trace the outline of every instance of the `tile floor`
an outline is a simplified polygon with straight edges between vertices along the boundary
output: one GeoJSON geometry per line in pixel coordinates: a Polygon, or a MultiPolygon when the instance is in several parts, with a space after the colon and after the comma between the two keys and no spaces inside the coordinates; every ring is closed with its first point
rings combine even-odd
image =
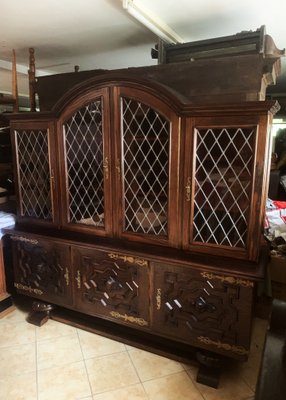
{"type": "Polygon", "coordinates": [[[50,320],[40,328],[34,326],[26,322],[24,313],[17,309],[0,320],[0,400],[156,400],[254,400],[254,392],[267,323],[265,319],[255,319],[249,362],[236,365],[226,371],[222,376],[219,388],[215,389],[196,383],[195,379],[197,367],[186,365],[125,345],[121,343],[50,320]]]}

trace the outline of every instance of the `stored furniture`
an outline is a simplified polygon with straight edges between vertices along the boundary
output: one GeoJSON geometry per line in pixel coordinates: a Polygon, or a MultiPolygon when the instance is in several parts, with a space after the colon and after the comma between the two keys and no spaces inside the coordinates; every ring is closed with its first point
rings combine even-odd
{"type": "Polygon", "coordinates": [[[243,31],[232,35],[221,37],[190,42],[185,43],[171,44],[165,43],[162,39],[156,47],[156,49],[152,49],[152,58],[158,59],[158,63],[163,64],[186,62],[203,59],[215,59],[219,57],[258,54],[263,54],[267,57],[279,57],[285,55],[285,49],[279,50],[276,46],[271,36],[267,34],[265,25],[263,25],[255,31],[243,31]]]}
{"type": "MultiPolygon", "coordinates": [[[[275,102],[250,101],[247,89],[240,88],[239,101],[235,101],[236,91],[216,89],[221,82],[213,81],[209,88],[211,95],[200,97],[206,87],[195,84],[194,75],[198,74],[197,64],[177,64],[177,76],[173,66],[166,65],[114,71],[98,71],[93,77],[74,86],[60,99],[56,86],[53,101],[51,92],[39,97],[44,110],[38,113],[14,114],[11,118],[18,205],[17,226],[10,234],[13,250],[14,284],[17,292],[39,300],[34,305],[30,320],[40,325],[48,316],[184,361],[195,355],[204,366],[199,371],[198,380],[213,386],[218,384],[218,373],[211,374],[209,366],[218,366],[218,357],[246,360],[249,352],[254,285],[262,276],[267,259],[262,239],[262,230],[269,169],[269,128],[272,117],[279,107],[275,102]],[[194,86],[188,86],[192,78],[194,86]]],[[[249,92],[261,91],[261,81],[265,73],[260,58],[248,69],[262,72],[249,92]]],[[[237,63],[233,76],[246,67],[246,58],[225,60],[225,64],[237,63]]],[[[219,59],[217,64],[208,67],[210,74],[216,74],[223,65],[219,59]]]]}
{"type": "Polygon", "coordinates": [[[8,105],[12,106],[13,112],[17,112],[19,111],[18,90],[17,77],[17,73],[16,54],[14,49],[12,52],[12,94],[10,95],[0,93],[0,106],[3,105],[8,105]]]}

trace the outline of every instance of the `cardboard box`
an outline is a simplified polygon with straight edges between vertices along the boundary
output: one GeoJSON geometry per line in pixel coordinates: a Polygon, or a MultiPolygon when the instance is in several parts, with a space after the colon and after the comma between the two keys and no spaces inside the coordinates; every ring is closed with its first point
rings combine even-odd
{"type": "Polygon", "coordinates": [[[270,279],[271,279],[272,297],[281,300],[286,301],[286,257],[278,256],[271,256],[271,259],[269,264],[268,264],[270,279]]]}

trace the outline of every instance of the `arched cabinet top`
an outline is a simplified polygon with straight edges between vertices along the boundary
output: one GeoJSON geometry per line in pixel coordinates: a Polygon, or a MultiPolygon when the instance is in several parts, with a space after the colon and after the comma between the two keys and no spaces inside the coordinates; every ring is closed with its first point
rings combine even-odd
{"type": "Polygon", "coordinates": [[[119,75],[115,75],[108,80],[100,78],[91,78],[75,86],[71,89],[62,97],[61,97],[53,107],[51,111],[55,116],[60,117],[65,114],[67,109],[71,109],[74,111],[82,107],[100,96],[112,96],[112,92],[123,89],[133,93],[133,98],[144,96],[146,96],[150,99],[157,99],[160,103],[164,103],[178,113],[182,110],[183,106],[187,104],[187,100],[167,87],[159,83],[141,79],[127,79],[119,75]]]}

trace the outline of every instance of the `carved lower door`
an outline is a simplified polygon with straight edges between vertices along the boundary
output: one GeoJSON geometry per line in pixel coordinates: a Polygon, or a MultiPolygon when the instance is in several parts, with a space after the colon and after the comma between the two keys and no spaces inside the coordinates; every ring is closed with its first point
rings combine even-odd
{"type": "Polygon", "coordinates": [[[206,271],[199,271],[159,264],[153,264],[155,283],[153,297],[153,321],[154,329],[164,336],[169,336],[195,346],[238,359],[247,359],[249,347],[253,282],[248,280],[206,271]]]}
{"type": "Polygon", "coordinates": [[[72,252],[73,259],[76,290],[76,305],[79,310],[89,314],[106,318],[135,327],[149,328],[149,263],[144,259],[111,251],[109,252],[98,250],[78,248],[74,248],[72,252]]]}
{"type": "Polygon", "coordinates": [[[19,293],[40,299],[44,301],[60,305],[72,305],[72,297],[70,277],[70,255],[69,246],[61,244],[41,238],[21,236],[12,236],[13,261],[14,271],[14,285],[19,293]]]}

